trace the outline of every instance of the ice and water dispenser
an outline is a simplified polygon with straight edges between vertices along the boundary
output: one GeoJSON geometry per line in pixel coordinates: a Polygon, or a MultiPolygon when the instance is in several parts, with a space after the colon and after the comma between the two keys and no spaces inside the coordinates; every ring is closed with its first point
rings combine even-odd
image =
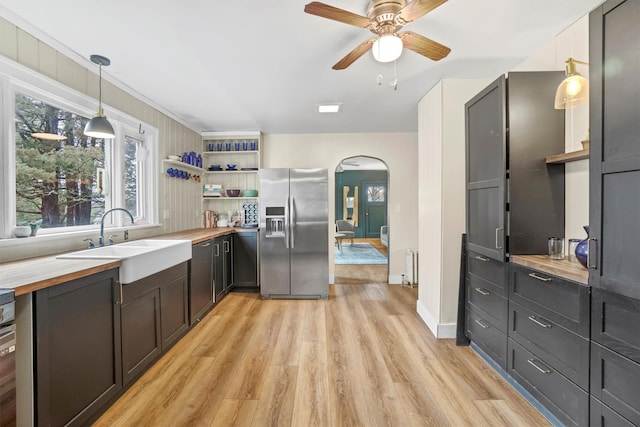
{"type": "Polygon", "coordinates": [[[285,207],[282,206],[278,207],[266,207],[265,218],[266,222],[265,227],[265,237],[269,238],[278,237],[285,237],[285,207]]]}

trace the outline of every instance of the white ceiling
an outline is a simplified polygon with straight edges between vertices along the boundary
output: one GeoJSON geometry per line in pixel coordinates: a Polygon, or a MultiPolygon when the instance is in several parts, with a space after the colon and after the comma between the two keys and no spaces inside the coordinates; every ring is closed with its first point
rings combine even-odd
{"type": "MultiPolygon", "coordinates": [[[[218,0],[112,0],[107,2],[95,0],[0,0],[0,14],[42,39],[57,41],[53,45],[88,66],[93,66],[86,58],[95,53],[109,57],[113,64],[103,70],[107,79],[120,81],[197,131],[259,130],[268,133],[417,132],[417,103],[437,81],[443,78],[493,78],[506,71],[599,4],[601,0],[451,0],[405,28],[450,46],[452,53],[438,63],[406,50],[397,62],[398,91],[394,91],[389,84],[394,78],[394,65],[377,63],[368,52],[346,70],[334,71],[331,66],[372,34],[366,30],[304,13],[304,5],[311,0],[222,1],[218,0]],[[333,115],[315,113],[315,104],[323,102],[342,102],[342,112],[333,115]],[[377,85],[376,76],[383,74],[383,85],[377,85]]],[[[367,0],[326,0],[328,4],[365,16],[367,0]]]]}

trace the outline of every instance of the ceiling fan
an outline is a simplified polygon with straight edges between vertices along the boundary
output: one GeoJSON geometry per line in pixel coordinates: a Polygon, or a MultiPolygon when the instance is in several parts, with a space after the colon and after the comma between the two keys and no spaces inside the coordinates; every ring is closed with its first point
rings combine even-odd
{"type": "Polygon", "coordinates": [[[398,33],[404,26],[418,19],[448,0],[414,0],[408,3],[404,0],[371,0],[367,8],[366,17],[316,1],[308,3],[303,10],[307,13],[359,27],[368,29],[378,36],[362,43],[334,65],[332,69],[341,70],[348,67],[370,49],[378,62],[388,62],[396,60],[402,52],[404,47],[433,60],[437,61],[447,56],[451,49],[426,37],[410,31],[398,33]]]}

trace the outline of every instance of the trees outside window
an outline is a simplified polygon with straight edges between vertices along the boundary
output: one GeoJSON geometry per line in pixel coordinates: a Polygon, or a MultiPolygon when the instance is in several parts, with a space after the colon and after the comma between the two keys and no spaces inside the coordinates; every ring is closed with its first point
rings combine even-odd
{"type": "Polygon", "coordinates": [[[106,140],[88,137],[82,134],[87,118],[23,93],[15,92],[16,199],[16,224],[36,223],[42,228],[70,227],[93,224],[105,209],[105,197],[102,186],[98,184],[98,171],[108,168],[105,159],[105,148],[106,140]]]}

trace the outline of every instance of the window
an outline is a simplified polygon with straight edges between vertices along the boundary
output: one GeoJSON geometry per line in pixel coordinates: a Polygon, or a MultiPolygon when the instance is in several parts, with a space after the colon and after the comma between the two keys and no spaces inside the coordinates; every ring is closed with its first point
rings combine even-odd
{"type": "Polygon", "coordinates": [[[83,136],[83,131],[87,118],[65,110],[23,93],[15,92],[15,189],[16,204],[15,215],[17,225],[37,224],[39,228],[44,229],[80,226],[93,224],[104,210],[105,204],[104,194],[97,184],[98,170],[105,170],[105,140],[83,136]]]}
{"type": "MultiPolygon", "coordinates": [[[[0,146],[0,181],[2,209],[0,213],[0,238],[10,238],[15,225],[38,224],[38,234],[61,234],[97,228],[103,213],[112,207],[123,207],[131,212],[135,219],[135,226],[155,223],[157,198],[153,178],[157,130],[144,125],[145,132],[139,132],[142,123],[117,111],[106,111],[117,134],[113,139],[90,138],[83,134],[84,126],[97,109],[95,100],[71,90],[47,78],[0,61],[0,127],[2,138],[14,142],[0,146]]],[[[105,226],[129,225],[128,215],[111,215],[106,218],[105,226]]]]}
{"type": "Polygon", "coordinates": [[[368,185],[366,190],[367,196],[367,201],[370,202],[381,202],[381,203],[385,201],[385,195],[386,191],[384,185],[368,185]]]}

